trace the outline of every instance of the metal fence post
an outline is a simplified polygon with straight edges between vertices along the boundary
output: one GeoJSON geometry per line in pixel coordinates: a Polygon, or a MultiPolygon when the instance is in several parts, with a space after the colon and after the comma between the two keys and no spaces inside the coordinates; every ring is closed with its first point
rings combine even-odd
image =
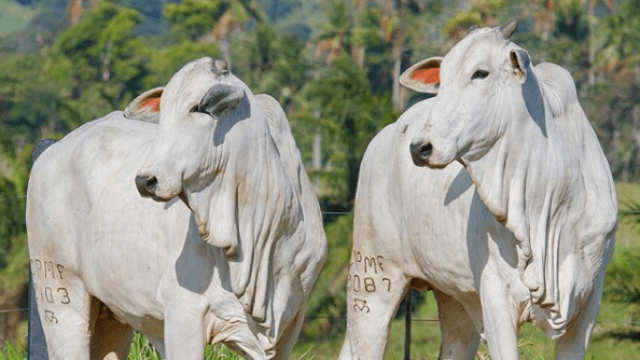
{"type": "Polygon", "coordinates": [[[404,299],[405,317],[405,332],[404,355],[404,360],[411,360],[411,334],[412,302],[413,292],[412,288],[410,288],[404,299]]]}
{"type": "Polygon", "coordinates": [[[28,320],[28,342],[27,351],[29,360],[49,360],[46,342],[40,317],[38,312],[31,270],[29,272],[29,283],[28,320]]]}

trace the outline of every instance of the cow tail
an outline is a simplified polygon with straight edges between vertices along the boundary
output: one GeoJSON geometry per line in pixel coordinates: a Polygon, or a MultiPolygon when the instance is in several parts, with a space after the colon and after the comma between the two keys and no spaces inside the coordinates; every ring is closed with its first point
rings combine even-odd
{"type": "Polygon", "coordinates": [[[39,156],[49,147],[56,142],[56,140],[50,139],[41,139],[41,140],[37,142],[32,152],[31,157],[31,164],[33,165],[39,156]]]}

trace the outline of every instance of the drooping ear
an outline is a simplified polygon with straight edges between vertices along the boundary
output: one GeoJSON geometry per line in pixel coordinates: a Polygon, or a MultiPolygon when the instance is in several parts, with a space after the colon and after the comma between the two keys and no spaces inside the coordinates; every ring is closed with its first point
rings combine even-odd
{"type": "Polygon", "coordinates": [[[510,52],[510,61],[513,72],[516,77],[521,84],[527,80],[527,76],[530,65],[530,58],[528,53],[526,50],[518,48],[519,49],[512,49],[510,52]]]}
{"type": "Polygon", "coordinates": [[[216,118],[220,118],[223,114],[236,108],[244,96],[244,91],[240,88],[235,86],[224,84],[216,84],[210,88],[199,103],[199,111],[202,112],[207,113],[216,118]]]}
{"type": "Polygon", "coordinates": [[[139,120],[147,122],[158,123],[161,97],[164,87],[158,87],[147,91],[137,97],[132,101],[129,104],[124,111],[125,118],[130,119],[139,120]]]}
{"type": "Polygon", "coordinates": [[[399,80],[402,85],[417,92],[433,94],[437,94],[440,83],[440,65],[443,57],[432,57],[421,61],[413,65],[402,73],[399,80]]]}

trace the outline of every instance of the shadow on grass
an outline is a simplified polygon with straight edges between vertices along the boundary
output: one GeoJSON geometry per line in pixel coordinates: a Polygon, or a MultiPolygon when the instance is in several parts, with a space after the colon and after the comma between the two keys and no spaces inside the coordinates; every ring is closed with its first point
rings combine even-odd
{"type": "Polygon", "coordinates": [[[604,336],[618,340],[630,340],[638,342],[640,342],[640,331],[613,331],[609,332],[604,336]]]}

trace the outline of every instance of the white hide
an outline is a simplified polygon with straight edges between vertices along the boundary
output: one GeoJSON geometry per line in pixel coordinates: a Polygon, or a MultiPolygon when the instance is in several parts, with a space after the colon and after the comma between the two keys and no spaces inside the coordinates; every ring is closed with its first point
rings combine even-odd
{"type": "MultiPolygon", "coordinates": [[[[276,101],[267,95],[254,96],[242,82],[230,74],[219,76],[211,72],[212,59],[202,59],[184,66],[163,91],[158,124],[127,119],[119,110],[82,126],[46,150],[35,162],[30,179],[27,198],[27,225],[30,255],[40,311],[51,359],[82,359],[125,358],[134,330],[144,333],[159,350],[170,359],[203,359],[205,344],[224,343],[251,359],[287,359],[302,326],[306,298],[324,262],[326,245],[319,205],[310,185],[284,113],[276,101]],[[228,196],[239,200],[235,208],[236,218],[206,219],[219,227],[237,228],[237,250],[232,254],[203,240],[195,214],[178,197],[166,198],[164,203],[141,197],[136,188],[136,176],[149,158],[159,153],[155,145],[164,121],[168,121],[165,108],[181,108],[180,102],[202,97],[208,89],[215,87],[222,80],[241,88],[243,113],[238,117],[233,106],[218,118],[200,113],[193,125],[188,110],[169,113],[186,128],[201,125],[215,128],[226,122],[226,137],[216,140],[232,154],[219,161],[218,172],[200,176],[203,185],[197,192],[212,199],[228,196]],[[227,189],[213,188],[222,174],[237,182],[232,194],[219,194],[227,189]],[[239,136],[253,139],[254,143],[238,142],[239,136]],[[246,162],[247,151],[253,158],[246,162]]],[[[213,157],[210,138],[192,138],[188,153],[178,147],[154,161],[196,161],[195,156],[213,157]]],[[[186,182],[181,191],[195,197],[186,182]]],[[[142,114],[148,119],[148,111],[130,111],[126,114],[142,114]]],[[[180,195],[194,208],[195,199],[180,195]]]]}
{"type": "MultiPolygon", "coordinates": [[[[598,312],[605,270],[612,253],[617,219],[617,202],[610,169],[594,133],[578,101],[574,82],[567,71],[555,65],[546,63],[533,67],[527,52],[510,41],[501,30],[484,28],[473,31],[456,45],[442,60],[437,95],[416,123],[418,133],[412,138],[411,151],[415,164],[437,168],[464,165],[477,189],[480,199],[503,224],[515,234],[516,240],[509,247],[518,254],[519,282],[529,290],[534,313],[524,318],[542,327],[550,338],[558,338],[558,359],[582,359],[598,312]]],[[[498,327],[493,334],[487,333],[492,359],[517,358],[517,344],[509,327],[498,327]]],[[[481,295],[484,307],[491,306],[481,295]]]]}

